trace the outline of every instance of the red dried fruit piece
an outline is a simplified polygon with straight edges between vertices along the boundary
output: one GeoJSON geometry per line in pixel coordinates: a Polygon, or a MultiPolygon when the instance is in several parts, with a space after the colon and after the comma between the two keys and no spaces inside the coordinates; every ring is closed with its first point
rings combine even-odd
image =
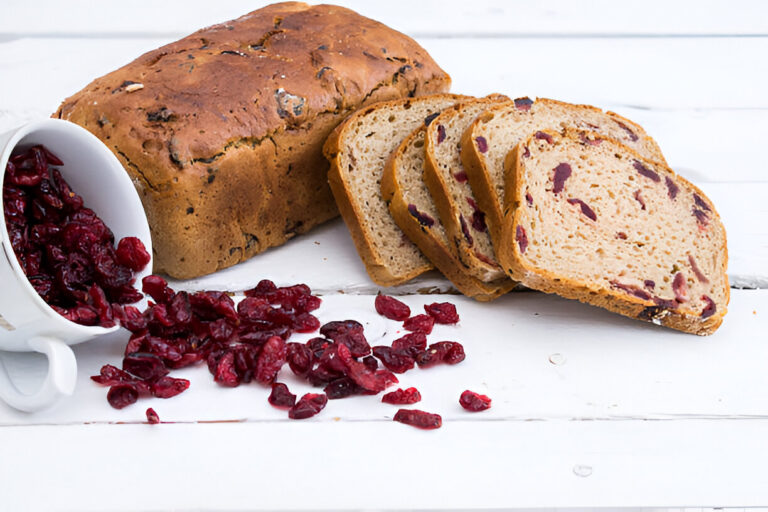
{"type": "Polygon", "coordinates": [[[292,323],[293,330],[300,333],[307,333],[316,331],[320,326],[320,321],[313,315],[306,312],[302,312],[295,316],[292,323]]]}
{"type": "Polygon", "coordinates": [[[142,241],[135,237],[125,237],[119,241],[116,251],[116,258],[118,263],[129,268],[134,271],[139,271],[145,268],[148,263],[150,262],[151,258],[142,241]]]}
{"type": "Polygon", "coordinates": [[[172,298],[168,307],[168,314],[170,319],[176,327],[189,323],[192,319],[192,310],[188,292],[180,291],[172,298]]]}
{"type": "Polygon", "coordinates": [[[487,141],[484,137],[480,136],[479,136],[475,138],[475,140],[479,153],[486,153],[488,150],[488,146],[487,141]]]}
{"type": "Polygon", "coordinates": [[[545,132],[541,131],[537,131],[534,135],[535,138],[539,140],[546,140],[547,143],[552,144],[553,140],[552,136],[545,132]]]}
{"type": "Polygon", "coordinates": [[[119,384],[111,387],[108,392],[107,399],[111,406],[117,409],[121,409],[136,402],[138,399],[139,393],[133,386],[126,384],[119,384]]]}
{"type": "Polygon", "coordinates": [[[672,287],[675,294],[675,298],[677,302],[682,303],[689,301],[687,282],[684,273],[678,272],[675,276],[673,280],[672,287]]]}
{"type": "Polygon", "coordinates": [[[407,319],[403,324],[403,328],[409,331],[416,332],[420,332],[426,334],[430,334],[434,326],[435,320],[432,316],[425,314],[419,314],[407,319]]]}
{"type": "Polygon", "coordinates": [[[440,113],[441,112],[435,112],[425,117],[424,122],[424,124],[427,128],[431,123],[440,113]]]}
{"type": "Polygon", "coordinates": [[[133,333],[134,333],[144,330],[147,326],[147,322],[143,314],[138,308],[131,306],[125,306],[113,305],[113,314],[123,327],[133,333]]]}
{"type": "Polygon", "coordinates": [[[441,324],[454,324],[458,323],[460,319],[454,304],[447,302],[440,303],[433,303],[424,306],[425,312],[435,319],[435,322],[441,324]]]}
{"type": "Polygon", "coordinates": [[[478,206],[474,199],[470,197],[466,197],[467,202],[473,210],[473,213],[471,223],[472,227],[477,231],[482,232],[487,232],[487,226],[485,220],[485,214],[478,206]]]}
{"type": "Polygon", "coordinates": [[[672,179],[667,176],[665,179],[665,183],[667,187],[668,191],[668,196],[673,200],[675,199],[679,191],[679,187],[677,185],[672,179]]]}
{"type": "Polygon", "coordinates": [[[459,217],[461,229],[464,236],[469,246],[469,247],[473,247],[474,241],[464,217],[463,214],[460,214],[459,217]]]}
{"type": "Polygon", "coordinates": [[[370,355],[365,357],[362,360],[363,364],[371,371],[374,371],[378,369],[378,362],[377,360],[374,356],[370,355]]]}
{"type": "Polygon", "coordinates": [[[411,216],[412,216],[418,221],[420,225],[427,227],[431,227],[435,224],[435,220],[427,214],[419,211],[415,204],[408,204],[408,210],[411,216]]]}
{"type": "Polygon", "coordinates": [[[304,376],[311,369],[312,363],[312,353],[309,347],[303,344],[297,343],[288,343],[286,346],[286,359],[291,370],[298,376],[304,376]]]}
{"type": "Polygon", "coordinates": [[[325,394],[321,394],[307,393],[289,410],[288,415],[290,419],[305,419],[313,416],[317,414],[326,406],[328,399],[325,394]]]}
{"type": "Polygon", "coordinates": [[[619,127],[625,131],[629,137],[631,141],[636,142],[639,138],[635,133],[634,131],[630,129],[627,125],[619,121],[615,121],[619,126],[619,127]]]}
{"type": "Polygon", "coordinates": [[[377,346],[372,349],[374,356],[381,360],[384,367],[395,373],[404,373],[415,366],[415,361],[410,355],[398,352],[387,346],[377,346]]]}
{"type": "Polygon", "coordinates": [[[638,287],[633,285],[629,285],[623,284],[615,280],[609,281],[612,286],[626,292],[627,293],[643,300],[651,300],[651,295],[638,287]]]}
{"type": "Polygon", "coordinates": [[[691,213],[696,217],[697,221],[700,225],[700,229],[707,226],[709,222],[709,218],[707,213],[699,209],[693,208],[691,213]]]}
{"type": "Polygon", "coordinates": [[[465,171],[461,171],[454,174],[453,175],[454,178],[460,183],[467,183],[468,181],[468,176],[465,171]]]}
{"type": "Polygon", "coordinates": [[[159,276],[154,275],[150,275],[142,278],[142,291],[153,299],[157,304],[166,304],[170,302],[174,294],[173,290],[169,288],[166,280],[159,276]]]}
{"type": "Polygon", "coordinates": [[[343,345],[338,345],[337,350],[339,359],[345,366],[347,370],[347,375],[361,387],[366,390],[375,393],[381,392],[391,385],[397,383],[398,381],[394,374],[387,370],[380,370],[372,371],[365,365],[353,359],[347,347],[343,345]]]}
{"type": "Polygon", "coordinates": [[[488,396],[479,394],[469,390],[465,390],[460,397],[459,403],[466,411],[477,412],[486,410],[491,407],[491,400],[488,396]]]}
{"type": "Polygon", "coordinates": [[[330,339],[339,344],[345,345],[350,351],[353,357],[363,357],[370,354],[370,346],[365,337],[363,327],[360,323],[353,320],[346,320],[344,321],[334,321],[327,323],[321,327],[320,334],[330,339]]]}
{"type": "Polygon", "coordinates": [[[259,382],[266,384],[273,382],[281,368],[285,364],[287,351],[285,342],[280,336],[272,336],[267,341],[263,347],[257,361],[254,377],[259,382]]]}
{"type": "Polygon", "coordinates": [[[181,393],[189,388],[190,384],[189,380],[165,376],[160,378],[151,385],[151,391],[154,397],[166,399],[173,397],[181,393]]]}
{"type": "Polygon", "coordinates": [[[699,281],[708,285],[709,281],[699,268],[694,257],[689,254],[688,259],[694,273],[699,281]]]}
{"type": "Polygon", "coordinates": [[[432,344],[424,351],[417,355],[416,361],[420,368],[428,368],[443,363],[452,365],[457,364],[465,359],[465,353],[462,345],[457,342],[443,341],[432,344]]]}
{"type": "Polygon", "coordinates": [[[716,305],[714,301],[707,295],[703,295],[701,298],[706,304],[701,314],[701,318],[704,319],[710,317],[715,314],[716,310],[716,305]]]}
{"type": "Polygon", "coordinates": [[[576,198],[569,198],[567,201],[568,203],[573,205],[578,204],[581,210],[581,213],[591,220],[596,221],[597,219],[595,212],[591,208],[591,207],[581,200],[576,198]]]}
{"type": "Polygon", "coordinates": [[[123,360],[123,369],[129,373],[137,377],[142,380],[153,380],[167,375],[169,371],[160,357],[150,353],[134,353],[125,356],[123,360]]]}
{"type": "Polygon", "coordinates": [[[642,162],[638,160],[633,160],[633,166],[638,172],[640,174],[650,179],[655,182],[660,182],[660,176],[654,171],[645,166],[642,162]]]}
{"type": "Polygon", "coordinates": [[[345,376],[336,379],[327,384],[324,389],[325,393],[330,400],[337,399],[341,399],[356,395],[364,394],[368,394],[368,392],[362,388],[352,379],[349,377],[345,376]]]}
{"type": "Polygon", "coordinates": [[[291,393],[287,385],[283,383],[276,383],[278,382],[272,384],[271,388],[271,392],[268,398],[269,403],[273,406],[279,408],[292,408],[296,403],[297,396],[291,393]]]}
{"type": "Polygon", "coordinates": [[[553,169],[554,173],[553,178],[553,193],[557,194],[563,191],[566,180],[570,177],[572,173],[572,169],[569,163],[560,163],[553,169]]]}
{"type": "Polygon", "coordinates": [[[160,419],[158,415],[153,408],[148,408],[145,413],[147,420],[149,424],[158,424],[160,423],[160,419]]]}
{"type": "Polygon", "coordinates": [[[114,385],[133,382],[136,378],[124,371],[110,364],[102,366],[99,375],[90,377],[93,381],[103,385],[113,386],[114,385]]]}
{"type": "Polygon", "coordinates": [[[641,209],[646,211],[646,205],[644,200],[642,197],[641,192],[639,189],[635,191],[633,196],[636,201],[641,205],[641,209]]]}
{"type": "Polygon", "coordinates": [[[693,196],[695,204],[701,208],[705,211],[709,212],[711,209],[709,206],[698,194],[694,193],[693,196]]]}
{"type": "Polygon", "coordinates": [[[420,332],[414,332],[405,335],[401,338],[397,339],[392,342],[392,350],[398,353],[406,354],[412,357],[414,357],[420,352],[426,349],[427,343],[427,339],[425,334],[420,332]]]}
{"type": "Polygon", "coordinates": [[[399,409],[392,420],[402,423],[422,429],[428,430],[440,428],[442,424],[442,419],[440,415],[414,409],[410,410],[404,409],[399,409]]]}
{"type": "Polygon", "coordinates": [[[411,387],[404,390],[400,388],[392,392],[386,393],[382,398],[382,402],[397,405],[407,405],[416,403],[421,400],[420,392],[415,387],[411,387]]]}
{"type": "Polygon", "coordinates": [[[443,142],[446,136],[446,131],[444,126],[442,125],[438,125],[437,130],[437,143],[439,144],[443,142]]]}
{"type": "Polygon", "coordinates": [[[229,387],[237,387],[240,383],[240,378],[235,371],[234,358],[234,352],[226,352],[218,361],[215,367],[214,380],[220,384],[229,387]]]}
{"type": "Polygon", "coordinates": [[[526,232],[524,227],[520,225],[517,225],[516,228],[515,238],[518,243],[519,249],[521,254],[524,254],[527,248],[528,244],[528,240],[526,232]]]}
{"type": "Polygon", "coordinates": [[[649,290],[653,290],[655,287],[655,281],[651,280],[645,280],[644,283],[644,287],[649,290]]]}
{"type": "Polygon", "coordinates": [[[375,310],[381,315],[391,320],[402,321],[410,317],[411,311],[408,305],[393,297],[380,294],[375,297],[375,310]]]}
{"type": "Polygon", "coordinates": [[[534,101],[527,97],[521,97],[523,98],[518,98],[514,100],[514,104],[516,109],[520,111],[529,111],[534,101]]]}
{"type": "Polygon", "coordinates": [[[530,157],[530,151],[528,147],[529,146],[523,146],[524,150],[523,155],[524,158],[526,158],[530,157]]]}

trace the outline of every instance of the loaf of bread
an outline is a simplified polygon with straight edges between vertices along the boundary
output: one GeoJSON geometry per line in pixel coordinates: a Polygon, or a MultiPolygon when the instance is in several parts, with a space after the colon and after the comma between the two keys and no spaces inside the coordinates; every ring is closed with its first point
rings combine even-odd
{"type": "Polygon", "coordinates": [[[719,327],[727,310],[729,299],[726,234],[715,208],[701,191],[661,163],[643,158],[639,153],[617,141],[593,132],[566,130],[563,135],[558,131],[538,131],[520,142],[506,158],[506,198],[501,243],[497,249],[499,260],[512,278],[529,287],[596,305],[621,314],[697,334],[710,334],[719,327]]]}
{"type": "Polygon", "coordinates": [[[465,265],[455,254],[432,197],[423,179],[425,160],[424,144],[426,127],[432,119],[428,118],[425,123],[407,137],[390,156],[385,166],[381,182],[382,196],[398,226],[444,276],[449,279],[460,292],[479,301],[493,300],[510,290],[515,284],[505,277],[495,282],[486,283],[472,276],[465,265]]]}
{"type": "Polygon", "coordinates": [[[92,82],[83,90],[64,101],[54,116],[80,124],[96,135],[117,155],[138,188],[152,229],[155,269],[177,278],[191,278],[231,266],[338,215],[327,181],[328,164],[321,153],[324,141],[337,124],[359,107],[379,101],[447,91],[451,80],[415,41],[389,28],[341,7],[288,2],[266,7],[230,22],[210,27],[144,55],[124,67],[92,82]]]}
{"type": "Polygon", "coordinates": [[[620,141],[637,151],[643,156],[665,164],[664,157],[655,141],[638,125],[616,114],[585,105],[577,105],[541,98],[534,102],[528,98],[519,98],[512,102],[491,107],[476,119],[465,131],[462,137],[461,158],[477,204],[484,213],[493,244],[498,245],[500,238],[503,213],[502,206],[504,199],[504,160],[507,154],[522,139],[539,130],[560,130],[565,127],[595,131],[620,141]]]}
{"type": "Polygon", "coordinates": [[[505,274],[497,262],[482,207],[476,201],[460,157],[462,135],[479,115],[494,105],[510,103],[508,97],[497,95],[487,98],[468,100],[442,112],[427,129],[425,144],[426,157],[424,179],[440,214],[441,219],[453,243],[452,250],[472,276],[484,282],[492,282],[503,278],[505,274]]]}

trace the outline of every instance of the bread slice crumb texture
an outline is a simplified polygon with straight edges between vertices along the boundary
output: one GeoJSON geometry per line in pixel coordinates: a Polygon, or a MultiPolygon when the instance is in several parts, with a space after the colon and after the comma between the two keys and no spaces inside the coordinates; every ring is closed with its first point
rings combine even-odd
{"type": "Polygon", "coordinates": [[[713,205],[700,190],[661,164],[645,159],[623,144],[594,133],[570,131],[565,135],[540,131],[519,145],[507,159],[507,187],[511,194],[504,226],[502,260],[514,278],[531,287],[575,298],[648,320],[670,316],[666,325],[690,332],[707,333],[716,329],[727,309],[729,297],[725,230],[713,205]]]}

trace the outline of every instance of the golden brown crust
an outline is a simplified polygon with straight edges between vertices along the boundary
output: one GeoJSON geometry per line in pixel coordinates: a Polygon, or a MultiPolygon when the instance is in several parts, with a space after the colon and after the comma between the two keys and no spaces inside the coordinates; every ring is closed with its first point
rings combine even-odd
{"type": "MultiPolygon", "coordinates": [[[[533,135],[512,149],[505,159],[505,189],[504,218],[498,256],[503,267],[512,278],[531,288],[601,307],[628,317],[652,322],[681,331],[701,335],[713,334],[722,323],[730,297],[730,292],[727,281],[727,244],[723,243],[724,258],[721,270],[726,280],[725,291],[726,295],[725,304],[718,308],[715,314],[705,320],[701,319],[700,312],[687,309],[663,309],[653,302],[601,287],[597,288],[586,282],[567,278],[550,271],[533,267],[527,264],[516,241],[516,227],[520,223],[524,196],[522,148],[533,140],[533,135]]],[[[566,134],[581,133],[618,145],[633,158],[651,165],[655,163],[617,141],[600,134],[567,129],[566,134]]],[[[666,171],[685,187],[689,187],[702,197],[707,197],[700,189],[675,173],[667,167],[666,171]]],[[[712,220],[721,224],[719,215],[712,204],[712,220]]],[[[549,130],[549,135],[558,136],[562,134],[549,130]]],[[[657,162],[657,168],[666,166],[657,162]]]]}
{"type": "MultiPolygon", "coordinates": [[[[486,162],[479,151],[473,139],[477,134],[477,127],[487,122],[497,114],[510,106],[509,103],[491,107],[474,121],[464,132],[461,143],[461,158],[477,203],[486,215],[486,222],[495,248],[501,243],[501,231],[504,223],[502,210],[499,206],[499,201],[503,202],[505,198],[498,198],[494,183],[491,179],[491,172],[487,167],[486,162]]],[[[605,112],[598,108],[590,105],[574,104],[547,98],[537,98],[535,103],[541,105],[555,105],[577,110],[583,110],[605,115],[625,125],[636,134],[641,137],[648,147],[649,153],[657,161],[667,166],[666,161],[657,143],[645,131],[641,126],[619,115],[609,111],[605,112]]],[[[493,140],[488,140],[487,144],[493,144],[493,140]]]]}
{"type": "Polygon", "coordinates": [[[152,229],[156,268],[178,278],[191,278],[230,266],[338,215],[326,178],[327,164],[321,152],[324,139],[341,120],[358,107],[378,101],[445,91],[451,80],[416,42],[390,28],[341,7],[290,2],[271,5],[228,23],[212,26],[142,56],[128,65],[94,81],[62,104],[55,116],[81,124],[106,143],[120,159],[139,190],[152,229]]]}
{"type": "Polygon", "coordinates": [[[407,137],[389,157],[386,163],[381,183],[382,196],[388,204],[390,212],[400,228],[445,277],[451,281],[461,293],[482,302],[493,300],[514,288],[515,283],[505,277],[500,280],[487,283],[472,277],[455,257],[450,250],[433,231],[430,227],[424,226],[409,212],[407,203],[398,178],[398,161],[413,139],[418,136],[420,131],[426,131],[423,125],[407,137]]]}
{"type": "Polygon", "coordinates": [[[467,269],[471,276],[485,282],[494,282],[500,279],[499,274],[503,275],[503,270],[497,265],[491,264],[478,258],[474,251],[469,245],[462,231],[460,217],[461,213],[458,207],[454,204],[450,188],[439,169],[439,165],[435,153],[433,138],[440,121],[440,117],[454,115],[468,103],[483,103],[489,108],[509,98],[499,95],[470,100],[465,103],[460,103],[446,110],[430,124],[425,141],[425,158],[424,181],[429,189],[443,224],[450,239],[453,243],[452,249],[455,255],[467,269]]]}
{"type": "Polygon", "coordinates": [[[405,282],[431,269],[433,265],[428,265],[418,268],[407,274],[392,274],[390,265],[382,259],[375,247],[373,239],[368,235],[368,229],[363,226],[365,216],[355,198],[355,192],[346,185],[341,162],[342,142],[346,136],[346,131],[352,128],[359,118],[369,114],[375,109],[385,109],[410,101],[433,101],[437,97],[458,100],[463,96],[448,94],[442,94],[421,98],[384,101],[359,110],[351,115],[335,128],[326,141],[323,148],[324,155],[330,163],[330,168],[328,172],[328,182],[341,214],[351,234],[353,241],[371,279],[381,286],[394,286],[405,282]]]}

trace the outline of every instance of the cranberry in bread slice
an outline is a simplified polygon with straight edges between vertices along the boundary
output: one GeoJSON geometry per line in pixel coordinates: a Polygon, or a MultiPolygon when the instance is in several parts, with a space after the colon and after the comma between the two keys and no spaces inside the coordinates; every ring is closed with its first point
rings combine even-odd
{"type": "Polygon", "coordinates": [[[686,332],[704,335],[713,333],[721,325],[729,301],[726,232],[714,206],[703,192],[662,164],[646,159],[622,143],[593,132],[569,130],[564,133],[539,130],[518,144],[508,156],[505,165],[506,202],[499,257],[509,275],[528,287],[593,304],[627,316],[656,323],[686,332]]]}

